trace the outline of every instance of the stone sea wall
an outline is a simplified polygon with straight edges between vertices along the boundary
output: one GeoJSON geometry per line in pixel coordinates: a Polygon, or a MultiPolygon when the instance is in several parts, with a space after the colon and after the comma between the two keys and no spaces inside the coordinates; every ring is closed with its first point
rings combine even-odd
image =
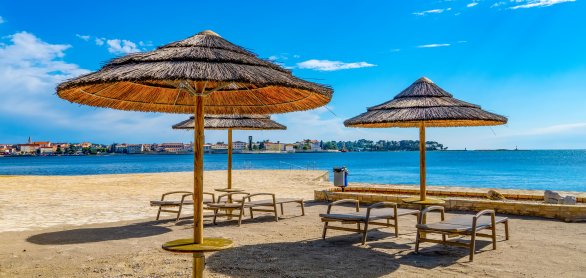
{"type": "MultiPolygon", "coordinates": [[[[534,216],[547,218],[558,219],[569,222],[586,221],[586,201],[584,197],[577,197],[578,205],[570,205],[548,204],[543,203],[543,195],[503,193],[507,200],[487,200],[486,193],[478,192],[455,191],[443,190],[428,190],[428,196],[439,197],[445,201],[444,207],[448,210],[473,211],[478,211],[486,209],[493,209],[498,213],[529,216],[534,216]]],[[[324,201],[332,201],[344,199],[356,199],[363,203],[388,202],[394,202],[403,207],[409,207],[416,208],[417,206],[410,205],[402,202],[402,199],[418,195],[419,191],[415,189],[375,187],[367,186],[369,187],[349,187],[343,192],[338,188],[330,188],[323,190],[318,190],[314,191],[314,199],[324,201]]]]}

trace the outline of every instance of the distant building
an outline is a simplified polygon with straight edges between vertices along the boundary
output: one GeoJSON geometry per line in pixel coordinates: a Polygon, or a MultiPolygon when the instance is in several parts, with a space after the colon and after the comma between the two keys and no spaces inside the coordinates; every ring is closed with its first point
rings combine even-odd
{"type": "Polygon", "coordinates": [[[264,143],[265,150],[270,151],[279,151],[283,150],[284,146],[285,145],[281,143],[265,142],[264,143]]]}
{"type": "Polygon", "coordinates": [[[52,143],[52,145],[58,147],[62,149],[60,150],[63,150],[69,148],[69,145],[71,144],[67,143],[52,143]]]}
{"type": "Polygon", "coordinates": [[[181,152],[185,151],[185,147],[183,143],[163,143],[158,146],[158,151],[164,152],[168,152],[173,153],[181,152]]]}
{"type": "Polygon", "coordinates": [[[240,141],[236,141],[232,143],[234,151],[235,150],[242,150],[246,149],[247,145],[247,143],[245,142],[240,141]]]}
{"type": "Polygon", "coordinates": [[[17,147],[18,151],[22,154],[35,154],[37,149],[39,148],[39,145],[33,144],[21,144],[17,145],[17,147]]]}
{"type": "Polygon", "coordinates": [[[204,144],[203,147],[204,153],[211,153],[212,151],[211,147],[213,146],[210,144],[204,144]]]}
{"type": "Polygon", "coordinates": [[[83,142],[78,145],[82,148],[88,148],[92,147],[92,144],[89,142],[83,142]]]}
{"type": "Polygon", "coordinates": [[[286,144],[285,143],[284,148],[283,150],[287,152],[294,152],[295,150],[295,144],[286,144]]]}
{"type": "Polygon", "coordinates": [[[227,153],[228,151],[228,145],[223,142],[217,142],[217,143],[212,145],[211,148],[211,152],[214,153],[227,153]]]}
{"type": "Polygon", "coordinates": [[[47,141],[41,141],[39,142],[33,142],[32,144],[38,145],[40,147],[48,147],[52,146],[51,142],[47,141]]]}
{"type": "Polygon", "coordinates": [[[112,152],[117,153],[127,153],[128,151],[128,145],[126,144],[114,144],[112,147],[112,152]]]}
{"type": "Polygon", "coordinates": [[[183,148],[184,150],[182,151],[191,152],[193,151],[193,144],[191,143],[187,144],[183,144],[183,148]]]}
{"type": "Polygon", "coordinates": [[[126,153],[131,154],[138,154],[143,153],[144,149],[144,148],[143,144],[128,144],[126,147],[126,153]]]}
{"type": "Polygon", "coordinates": [[[309,140],[310,149],[313,150],[317,151],[321,151],[322,149],[320,145],[320,141],[316,140],[309,140]]]}
{"type": "Polygon", "coordinates": [[[15,154],[16,150],[12,145],[4,144],[0,144],[0,154],[7,155],[15,154]]]}
{"type": "Polygon", "coordinates": [[[42,154],[54,154],[56,151],[56,146],[43,146],[39,148],[39,153],[42,154]]]}
{"type": "Polygon", "coordinates": [[[300,142],[297,142],[297,151],[304,151],[308,152],[309,151],[313,151],[318,152],[316,151],[321,151],[322,149],[320,145],[320,141],[316,140],[311,140],[307,139],[300,142]]]}

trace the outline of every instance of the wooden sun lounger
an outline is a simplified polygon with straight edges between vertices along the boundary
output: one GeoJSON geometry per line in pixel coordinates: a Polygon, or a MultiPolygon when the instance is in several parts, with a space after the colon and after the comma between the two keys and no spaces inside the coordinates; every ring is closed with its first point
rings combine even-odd
{"type": "Polygon", "coordinates": [[[228,193],[220,196],[217,203],[210,203],[206,205],[210,209],[214,209],[214,223],[215,225],[217,216],[226,216],[230,217],[233,216],[231,212],[233,210],[239,210],[238,217],[239,215],[238,224],[240,226],[244,215],[245,209],[249,209],[251,219],[254,219],[254,212],[268,212],[273,213],[276,221],[278,221],[278,214],[277,207],[279,204],[282,216],[284,213],[284,204],[291,203],[298,203],[301,207],[302,216],[305,215],[303,198],[276,198],[274,193],[262,193],[250,194],[243,192],[236,192],[234,193],[228,193]],[[231,197],[239,194],[244,195],[241,200],[232,203],[226,202],[222,202],[221,198],[230,196],[231,197]],[[252,198],[258,196],[270,196],[270,199],[254,200],[252,198]],[[218,210],[225,210],[227,214],[219,214],[218,210]]]}
{"type": "Polygon", "coordinates": [[[440,206],[432,206],[421,211],[420,220],[425,218],[425,215],[429,212],[437,210],[441,212],[441,222],[425,224],[418,220],[415,251],[419,252],[419,246],[421,242],[430,242],[469,248],[469,261],[473,261],[475,250],[475,245],[476,237],[487,237],[492,239],[493,249],[496,249],[496,225],[500,223],[504,224],[505,230],[505,239],[509,240],[508,217],[496,217],[494,210],[484,210],[473,216],[469,215],[458,216],[448,220],[444,219],[444,208],[440,206]],[[446,240],[446,236],[472,236],[469,243],[456,242],[446,240]],[[428,234],[433,233],[442,234],[442,240],[432,239],[420,236],[423,233],[428,234]],[[486,229],[490,229],[492,234],[484,234],[478,232],[486,229]]]}
{"type": "Polygon", "coordinates": [[[394,227],[395,231],[395,237],[398,237],[399,230],[398,227],[398,219],[400,216],[413,215],[418,216],[420,210],[404,209],[398,208],[396,203],[388,202],[382,202],[376,203],[368,207],[366,211],[360,211],[359,202],[358,200],[350,199],[346,199],[329,203],[326,214],[320,214],[321,220],[324,224],[322,239],[325,239],[327,230],[330,229],[362,233],[362,244],[365,244],[369,225],[376,225],[388,227],[394,227]],[[344,203],[355,203],[356,212],[346,213],[331,213],[331,210],[334,205],[338,205],[344,203]],[[343,227],[339,226],[330,226],[329,222],[340,222],[343,224],[356,224],[356,228],[343,227]],[[364,224],[364,228],[361,230],[361,224],[364,224]],[[379,222],[375,220],[384,220],[384,222],[379,222]],[[391,219],[394,222],[391,224],[391,219]]]}
{"type": "MultiPolygon", "coordinates": [[[[193,193],[188,191],[172,191],[174,192],[169,192],[162,194],[160,201],[150,201],[150,205],[159,207],[157,215],[156,220],[159,220],[161,212],[175,213],[177,215],[175,221],[179,220],[180,216],[183,206],[193,205],[193,193]],[[177,194],[181,194],[181,200],[165,200],[165,196],[166,197],[170,195],[174,195],[177,194]],[[169,208],[174,208],[177,207],[176,210],[169,208]]],[[[215,202],[215,194],[211,193],[204,192],[202,194],[211,196],[211,201],[204,200],[204,205],[211,202],[215,202]]]]}

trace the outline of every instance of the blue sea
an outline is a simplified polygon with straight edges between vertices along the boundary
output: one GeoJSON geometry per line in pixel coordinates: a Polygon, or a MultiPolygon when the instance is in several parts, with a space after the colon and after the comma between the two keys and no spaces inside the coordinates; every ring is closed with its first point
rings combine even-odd
{"type": "MultiPolygon", "coordinates": [[[[586,150],[537,150],[535,151],[439,151],[427,153],[427,182],[431,185],[525,189],[582,191],[586,191],[586,150]]],[[[419,152],[352,152],[350,153],[304,153],[282,154],[234,154],[234,169],[314,169],[331,171],[334,166],[345,166],[350,170],[349,183],[358,182],[388,184],[419,184],[419,152]]],[[[107,155],[105,156],[63,156],[41,157],[0,157],[0,175],[83,175],[193,171],[193,155],[107,155]]],[[[218,154],[205,154],[205,170],[219,170],[226,169],[226,155],[218,154]]]]}

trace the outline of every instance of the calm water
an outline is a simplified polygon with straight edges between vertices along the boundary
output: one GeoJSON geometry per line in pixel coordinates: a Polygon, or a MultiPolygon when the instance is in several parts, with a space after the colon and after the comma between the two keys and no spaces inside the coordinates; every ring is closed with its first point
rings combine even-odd
{"type": "MultiPolygon", "coordinates": [[[[586,150],[569,150],[565,151],[467,151],[427,152],[427,184],[478,187],[569,190],[574,191],[586,191],[586,150]]],[[[419,183],[419,152],[365,152],[363,153],[269,154],[234,154],[234,169],[321,169],[330,171],[333,166],[347,166],[350,172],[349,181],[354,182],[415,184],[419,183]]],[[[113,155],[107,156],[53,157],[8,157],[0,158],[0,175],[77,175],[191,171],[193,166],[193,157],[189,155],[113,155]]],[[[205,170],[226,169],[226,155],[215,154],[205,156],[205,170]]]]}

